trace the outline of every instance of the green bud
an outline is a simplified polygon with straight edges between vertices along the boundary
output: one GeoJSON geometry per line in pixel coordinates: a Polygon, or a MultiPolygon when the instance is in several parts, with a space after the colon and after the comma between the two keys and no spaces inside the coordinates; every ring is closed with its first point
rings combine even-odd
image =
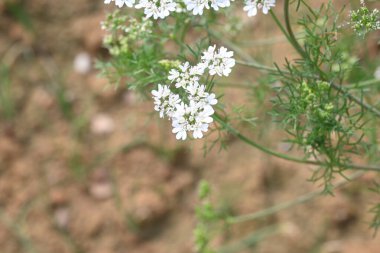
{"type": "Polygon", "coordinates": [[[204,180],[202,180],[199,185],[198,188],[198,195],[199,199],[203,200],[208,197],[211,191],[210,186],[208,182],[204,180]]]}

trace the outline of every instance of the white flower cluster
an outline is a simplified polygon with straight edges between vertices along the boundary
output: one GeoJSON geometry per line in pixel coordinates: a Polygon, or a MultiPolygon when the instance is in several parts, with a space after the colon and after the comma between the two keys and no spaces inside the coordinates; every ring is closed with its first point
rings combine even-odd
{"type": "Polygon", "coordinates": [[[264,14],[268,14],[269,10],[273,7],[275,7],[276,1],[277,0],[246,0],[245,3],[245,5],[243,9],[245,11],[247,11],[247,15],[250,17],[255,16],[257,15],[258,9],[262,9],[262,10],[264,14]]]}
{"type": "Polygon", "coordinates": [[[158,89],[152,91],[154,102],[154,109],[159,112],[161,118],[166,116],[171,120],[173,129],[172,132],[176,134],[177,139],[186,140],[188,132],[192,132],[193,138],[203,138],[203,133],[208,131],[209,124],[213,122],[212,116],[214,112],[213,106],[218,102],[214,93],[210,93],[206,91],[206,86],[200,83],[201,76],[208,70],[209,75],[229,76],[231,69],[235,64],[232,52],[223,47],[216,50],[216,46],[209,46],[208,50],[203,53],[201,62],[194,66],[192,66],[187,62],[180,65],[178,69],[172,69],[169,73],[168,80],[175,85],[178,94],[172,91],[168,85],[158,85],[158,89]],[[178,95],[182,93],[182,98],[178,95]]]}
{"type": "Polygon", "coordinates": [[[230,5],[230,0],[184,0],[184,5],[185,3],[187,11],[192,11],[193,15],[202,15],[205,8],[210,10],[210,5],[213,10],[219,10],[219,8],[223,8],[231,6],[230,5]]]}
{"type": "MultiPolygon", "coordinates": [[[[233,0],[185,0],[181,1],[171,0],[104,0],[104,4],[109,4],[114,1],[116,6],[121,8],[125,5],[128,7],[134,7],[137,9],[144,9],[144,12],[147,18],[153,17],[155,19],[161,18],[162,19],[170,15],[171,12],[182,12],[184,9],[188,11],[192,12],[193,15],[203,15],[204,9],[208,9],[212,8],[213,10],[217,11],[221,8],[225,8],[230,6],[233,0]]],[[[249,17],[257,15],[258,9],[262,9],[263,13],[267,14],[271,8],[275,6],[276,0],[245,0],[245,5],[244,10],[248,12],[249,17]]]]}

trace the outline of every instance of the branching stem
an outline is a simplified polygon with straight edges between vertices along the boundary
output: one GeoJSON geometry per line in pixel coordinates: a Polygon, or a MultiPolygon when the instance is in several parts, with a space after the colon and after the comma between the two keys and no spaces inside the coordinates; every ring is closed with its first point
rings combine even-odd
{"type": "Polygon", "coordinates": [[[218,114],[214,114],[213,118],[217,122],[224,128],[230,132],[230,133],[238,138],[247,144],[254,147],[259,150],[267,154],[286,160],[299,163],[304,164],[319,166],[331,166],[343,168],[351,170],[376,171],[380,173],[380,167],[374,166],[370,166],[351,164],[329,164],[324,162],[302,159],[290,156],[286,154],[278,152],[261,145],[253,140],[244,135],[234,128],[228,123],[220,116],[218,114]]]}

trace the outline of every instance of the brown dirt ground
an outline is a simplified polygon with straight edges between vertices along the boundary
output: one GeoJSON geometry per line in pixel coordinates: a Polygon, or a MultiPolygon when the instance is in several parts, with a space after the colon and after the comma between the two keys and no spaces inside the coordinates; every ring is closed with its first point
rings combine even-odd
{"type": "MultiPolygon", "coordinates": [[[[14,115],[0,123],[0,253],[26,252],[49,253],[178,253],[193,252],[192,230],[195,224],[196,186],[201,177],[208,179],[214,188],[214,198],[218,205],[224,205],[237,214],[249,213],[289,200],[319,187],[307,181],[312,169],[269,157],[233,139],[229,150],[218,153],[216,149],[204,158],[202,148],[202,141],[180,144],[175,141],[167,126],[150,117],[151,101],[144,102],[135,94],[120,88],[116,90],[107,86],[107,81],[99,77],[94,69],[84,74],[73,71],[73,59],[81,52],[87,53],[94,59],[105,53],[101,48],[102,32],[99,25],[106,11],[102,1],[78,0],[55,1],[47,0],[22,1],[34,27],[29,30],[16,21],[4,7],[4,2],[0,3],[0,51],[3,64],[10,66],[11,95],[15,108],[14,115]]],[[[284,252],[299,253],[310,252],[335,253],[380,252],[380,240],[372,238],[372,231],[368,229],[369,216],[367,211],[374,198],[365,188],[375,176],[369,174],[337,192],[334,197],[327,196],[282,212],[262,220],[232,227],[233,238],[238,238],[271,224],[281,225],[281,229],[258,244],[256,248],[240,252],[280,253],[284,252]]],[[[273,126],[267,126],[261,137],[265,142],[280,146],[280,140],[268,134],[273,126]]],[[[231,91],[225,99],[232,105],[241,95],[241,91],[231,91]]],[[[289,53],[281,44],[271,54],[281,58],[289,53]]],[[[255,21],[249,29],[265,28],[266,24],[255,21]]],[[[234,75],[249,77],[247,70],[241,68],[234,75]]],[[[217,243],[227,240],[222,236],[217,243]]]]}

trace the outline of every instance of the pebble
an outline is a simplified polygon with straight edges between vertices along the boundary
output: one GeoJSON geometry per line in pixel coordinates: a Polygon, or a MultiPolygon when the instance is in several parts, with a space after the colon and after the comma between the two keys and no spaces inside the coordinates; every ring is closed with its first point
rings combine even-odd
{"type": "Polygon", "coordinates": [[[91,130],[93,134],[100,135],[104,135],[112,133],[114,131],[115,125],[114,121],[109,115],[101,113],[99,113],[92,118],[91,123],[91,130]]]}
{"type": "Polygon", "coordinates": [[[64,206],[65,207],[60,207],[54,210],[54,214],[53,214],[55,225],[56,223],[57,227],[61,229],[66,230],[68,225],[69,219],[69,211],[68,207],[64,206]]]}
{"type": "Polygon", "coordinates": [[[79,73],[80,74],[86,74],[90,72],[92,68],[92,62],[91,57],[88,53],[84,52],[80,52],[82,53],[77,54],[74,59],[73,65],[75,72],[79,73]]]}
{"type": "Polygon", "coordinates": [[[169,210],[169,206],[165,201],[156,191],[144,189],[137,193],[134,200],[134,208],[132,211],[133,216],[136,222],[140,225],[147,225],[152,224],[157,221],[163,218],[167,214],[169,210]]]}

